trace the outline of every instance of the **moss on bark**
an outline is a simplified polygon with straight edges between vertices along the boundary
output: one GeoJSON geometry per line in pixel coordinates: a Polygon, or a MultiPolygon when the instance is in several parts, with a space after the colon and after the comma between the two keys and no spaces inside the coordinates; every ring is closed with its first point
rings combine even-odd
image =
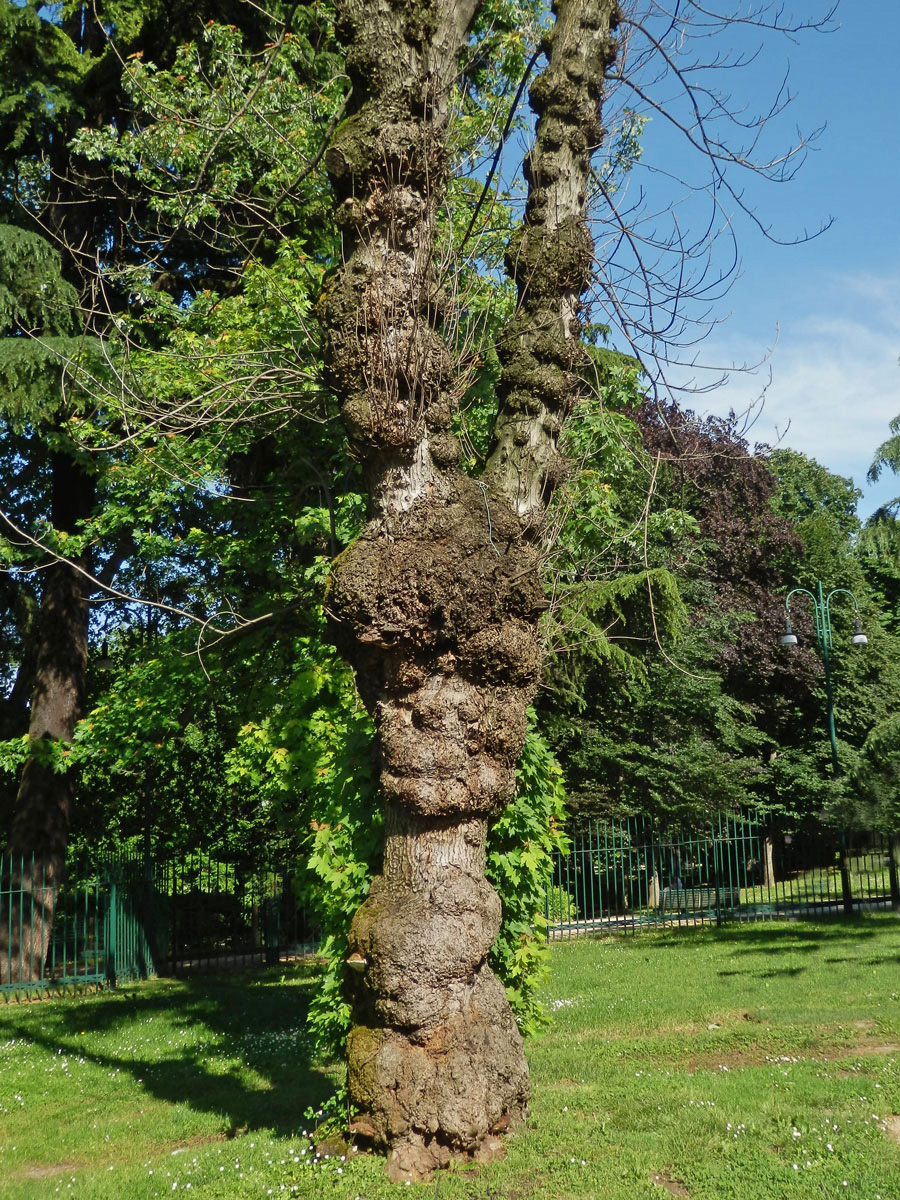
{"type": "Polygon", "coordinates": [[[500,923],[499,901],[484,877],[486,822],[509,799],[541,663],[536,620],[545,603],[534,523],[520,505],[509,475],[524,469],[526,491],[559,479],[555,442],[578,368],[577,305],[563,318],[560,311],[586,286],[593,252],[583,213],[587,144],[599,129],[597,69],[608,55],[609,0],[559,0],[566,37],[551,39],[554,58],[533,102],[542,113],[543,144],[532,158],[529,218],[508,256],[524,301],[502,351],[510,434],[502,468],[477,483],[459,472],[459,448],[449,429],[455,405],[453,360],[440,334],[446,300],[435,280],[434,231],[446,184],[449,98],[457,59],[479,0],[340,0],[339,13],[354,87],[350,111],[325,159],[342,202],[344,258],[320,298],[326,369],[371,488],[373,515],[363,535],[334,562],[326,600],[334,641],[354,666],[363,698],[376,724],[379,779],[387,810],[384,868],[352,924],[347,985],[355,1021],[348,1040],[349,1088],[358,1128],[387,1153],[391,1178],[423,1178],[455,1158],[487,1159],[503,1150],[496,1132],[523,1119],[529,1094],[523,1046],[503,988],[485,962],[500,923]],[[538,464],[517,451],[532,444],[551,449],[538,464]],[[578,46],[584,27],[601,30],[578,46]]]}

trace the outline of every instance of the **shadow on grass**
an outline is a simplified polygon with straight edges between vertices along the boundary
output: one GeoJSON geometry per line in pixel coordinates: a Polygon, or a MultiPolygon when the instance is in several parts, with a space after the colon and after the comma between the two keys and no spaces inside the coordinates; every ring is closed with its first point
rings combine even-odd
{"type": "Polygon", "coordinates": [[[733,941],[740,946],[742,953],[769,954],[781,952],[810,953],[827,948],[831,950],[843,944],[856,947],[860,941],[876,937],[878,932],[869,919],[861,916],[847,917],[828,917],[814,926],[808,924],[792,923],[786,927],[773,928],[768,925],[742,926],[737,930],[728,927],[716,931],[719,941],[733,941]]]}
{"type": "Polygon", "coordinates": [[[294,1135],[305,1129],[304,1111],[319,1108],[334,1088],[322,1064],[316,1061],[305,1025],[306,1012],[317,978],[312,967],[243,974],[140,984],[82,1002],[61,1000],[30,1008],[19,1017],[6,1010],[3,1031],[112,1071],[128,1072],[149,1094],[162,1101],[221,1116],[229,1138],[253,1129],[270,1129],[279,1134],[294,1135]],[[158,1020],[175,1032],[200,1024],[206,1033],[196,1042],[173,1050],[168,1056],[158,1036],[147,1037],[147,1024],[158,1020]],[[90,1050],[90,1034],[118,1034],[129,1044],[117,1052],[90,1050]],[[261,1077],[258,1082],[247,1079],[247,1067],[261,1077]]]}
{"type": "Polygon", "coordinates": [[[743,955],[791,953],[810,954],[825,950],[836,956],[827,961],[840,962],[847,957],[859,957],[856,953],[841,956],[841,949],[856,951],[862,942],[879,936],[886,924],[898,925],[896,914],[866,914],[826,916],[818,921],[784,921],[751,923],[726,923],[719,927],[711,926],[667,930],[654,935],[658,945],[683,944],[686,939],[699,939],[733,946],[736,953],[743,955]]]}
{"type": "Polygon", "coordinates": [[[755,978],[775,978],[783,976],[794,977],[805,973],[807,967],[787,967],[783,968],[774,968],[770,970],[761,972],[753,968],[729,970],[721,970],[717,972],[718,976],[723,978],[741,976],[747,976],[755,978]]]}

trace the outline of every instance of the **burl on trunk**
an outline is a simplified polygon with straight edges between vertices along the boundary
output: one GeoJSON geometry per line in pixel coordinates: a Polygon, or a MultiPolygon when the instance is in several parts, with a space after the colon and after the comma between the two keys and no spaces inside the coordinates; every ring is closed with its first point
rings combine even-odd
{"type": "Polygon", "coordinates": [[[337,9],[353,89],[348,115],[325,158],[338,199],[345,256],[319,301],[328,375],[368,481],[372,511],[365,533],[334,562],[327,601],[335,641],[355,668],[360,692],[374,718],[387,829],[383,868],[352,924],[348,984],[353,994],[353,1025],[348,1042],[350,1096],[358,1130],[388,1154],[391,1178],[423,1178],[455,1157],[486,1160],[502,1150],[498,1135],[524,1117],[529,1076],[520,1037],[502,986],[485,961],[500,924],[500,902],[484,874],[487,822],[508,800],[542,661],[536,625],[543,602],[540,520],[561,467],[556,445],[562,422],[578,395],[580,298],[590,280],[593,244],[584,218],[590,151],[599,141],[603,72],[614,56],[612,0],[561,0],[547,46],[549,65],[532,87],[531,102],[540,119],[526,168],[530,189],[524,229],[510,246],[508,266],[518,286],[520,305],[500,351],[503,369],[494,453],[481,480],[465,476],[450,425],[460,391],[459,367],[440,333],[449,300],[435,255],[435,224],[447,182],[450,99],[459,60],[481,0],[342,0],[337,9]]]}

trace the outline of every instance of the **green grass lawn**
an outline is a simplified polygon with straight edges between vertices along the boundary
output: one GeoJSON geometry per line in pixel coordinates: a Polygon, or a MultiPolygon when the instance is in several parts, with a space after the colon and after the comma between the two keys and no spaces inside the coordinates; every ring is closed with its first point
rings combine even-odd
{"type": "MultiPolygon", "coordinates": [[[[403,1191],[437,1200],[575,1200],[665,1200],[672,1195],[700,1200],[900,1200],[900,920],[881,914],[821,924],[771,924],[662,932],[630,938],[574,941],[555,946],[546,999],[555,1023],[529,1049],[534,1091],[529,1126],[510,1140],[507,1160],[475,1171],[456,1171],[403,1191]]],[[[364,1156],[314,1161],[304,1111],[322,1104],[332,1082],[313,1057],[303,1030],[303,1011],[316,980],[307,968],[214,980],[158,981],[91,998],[6,1006],[0,1010],[0,1196],[138,1200],[189,1193],[190,1197],[334,1197],[340,1200],[376,1200],[399,1193],[383,1178],[381,1161],[364,1156]]]]}

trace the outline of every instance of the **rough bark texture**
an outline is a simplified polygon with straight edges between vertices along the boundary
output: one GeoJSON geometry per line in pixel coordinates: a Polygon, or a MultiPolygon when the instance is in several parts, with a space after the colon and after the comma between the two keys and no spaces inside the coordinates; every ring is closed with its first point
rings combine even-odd
{"type": "Polygon", "coordinates": [[[565,477],[565,465],[557,449],[562,424],[577,403],[586,356],[580,341],[582,296],[591,281],[594,244],[585,216],[591,154],[602,140],[601,105],[604,74],[615,58],[616,44],[611,35],[619,15],[616,0],[561,0],[553,6],[557,21],[547,39],[548,67],[531,87],[529,100],[538,118],[535,143],[524,164],[529,190],[523,227],[509,242],[506,265],[518,288],[519,306],[498,347],[502,368],[494,449],[486,476],[523,518],[538,521],[555,486],[565,477]]]}
{"type": "MultiPolygon", "coordinates": [[[[14,683],[7,697],[0,702],[0,740],[10,740],[21,737],[28,732],[31,697],[33,693],[36,665],[36,631],[39,612],[39,595],[32,591],[33,581],[25,584],[17,580],[13,604],[19,629],[21,652],[14,683]]],[[[15,808],[17,782],[5,775],[0,780],[0,844],[6,845],[15,808]]]]}
{"type": "Polygon", "coordinates": [[[455,364],[440,333],[445,299],[433,260],[435,215],[446,185],[448,102],[458,59],[480,0],[342,0],[338,18],[354,89],[349,112],[326,158],[340,204],[345,258],[320,298],[327,368],[353,443],[367,473],[373,513],[364,534],[334,562],[327,601],[336,643],[356,669],[360,691],[375,721],[386,826],[384,866],[352,925],[348,977],[354,1021],[348,1042],[349,1083],[357,1133],[389,1153],[388,1171],[393,1179],[424,1178],[456,1157],[484,1160],[503,1151],[498,1135],[524,1118],[529,1082],[521,1040],[502,986],[485,961],[500,924],[500,902],[484,875],[487,822],[509,799],[541,663],[536,620],[544,604],[536,516],[507,480],[538,471],[537,495],[545,497],[554,471],[545,468],[544,424],[554,445],[576,364],[578,299],[589,278],[592,250],[583,215],[589,145],[600,138],[596,114],[604,65],[612,53],[609,0],[576,3],[580,17],[560,19],[551,51],[556,64],[558,40],[568,64],[558,85],[555,65],[533,87],[544,133],[531,159],[531,184],[545,198],[529,200],[529,223],[510,254],[523,302],[506,356],[506,372],[529,377],[507,392],[507,425],[527,413],[526,442],[540,448],[523,460],[519,433],[503,434],[494,472],[481,482],[464,476],[450,423],[455,404],[455,364]],[[556,290],[529,291],[536,265],[546,281],[547,238],[555,236],[556,290]],[[543,414],[541,432],[533,436],[534,413],[543,414]],[[520,367],[520,351],[534,367],[520,367]]]}
{"type": "Polygon", "coordinates": [[[767,888],[773,888],[776,883],[776,878],[774,862],[774,843],[771,835],[767,835],[764,840],[763,849],[763,885],[767,888]]]}
{"type": "MultiPolygon", "coordinates": [[[[0,982],[26,981],[38,978],[51,935],[56,897],[64,868],[70,819],[72,784],[69,774],[58,774],[32,758],[26,764],[20,781],[3,870],[4,890],[11,883],[13,892],[21,888],[25,919],[20,936],[19,924],[0,910],[0,982]]],[[[44,570],[36,642],[35,679],[28,730],[30,738],[71,741],[82,710],[88,649],[87,612],[84,577],[67,562],[54,562],[44,570]]],[[[93,482],[73,460],[60,453],[53,455],[51,517],[55,529],[74,533],[78,521],[89,513],[93,499],[93,482]]]]}

